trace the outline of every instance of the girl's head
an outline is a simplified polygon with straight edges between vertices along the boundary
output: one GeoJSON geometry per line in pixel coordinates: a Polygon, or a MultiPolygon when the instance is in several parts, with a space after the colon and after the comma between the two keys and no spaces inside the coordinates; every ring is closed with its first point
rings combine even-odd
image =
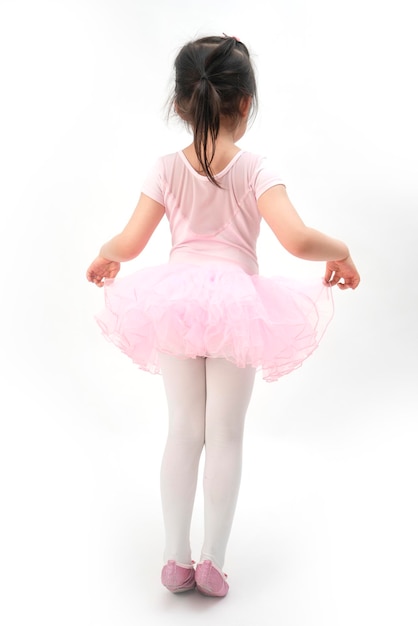
{"type": "Polygon", "coordinates": [[[227,125],[232,129],[242,121],[244,111],[247,112],[249,101],[254,111],[256,103],[256,84],[254,72],[247,47],[234,37],[221,37],[213,36],[199,39],[183,46],[175,60],[175,86],[172,101],[176,112],[193,130],[195,150],[201,166],[207,177],[217,185],[210,165],[215,151],[215,144],[221,124],[227,125]]]}

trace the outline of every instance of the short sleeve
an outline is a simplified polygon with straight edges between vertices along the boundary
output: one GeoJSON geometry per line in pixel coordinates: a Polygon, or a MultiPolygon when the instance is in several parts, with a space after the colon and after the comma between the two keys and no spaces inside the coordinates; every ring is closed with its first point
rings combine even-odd
{"type": "Polygon", "coordinates": [[[254,177],[252,185],[254,190],[255,196],[257,200],[266,191],[272,187],[278,185],[285,185],[285,181],[279,174],[276,167],[274,165],[269,159],[261,158],[259,163],[254,173],[254,177]]]}
{"type": "Polygon", "coordinates": [[[153,168],[151,169],[146,177],[141,190],[147,196],[164,206],[164,193],[162,184],[163,176],[163,162],[161,158],[156,161],[156,162],[153,168]]]}

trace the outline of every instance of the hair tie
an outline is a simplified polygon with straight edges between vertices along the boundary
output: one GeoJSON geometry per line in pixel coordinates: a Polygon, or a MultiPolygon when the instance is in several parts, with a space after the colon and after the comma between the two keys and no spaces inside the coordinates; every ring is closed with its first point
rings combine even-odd
{"type": "Polygon", "coordinates": [[[200,80],[204,80],[208,81],[209,79],[209,78],[206,73],[207,72],[203,72],[200,77],[200,80]]]}
{"type": "Polygon", "coordinates": [[[234,39],[236,43],[242,43],[240,39],[239,39],[235,36],[230,36],[225,33],[223,33],[224,38],[229,39],[234,39]]]}

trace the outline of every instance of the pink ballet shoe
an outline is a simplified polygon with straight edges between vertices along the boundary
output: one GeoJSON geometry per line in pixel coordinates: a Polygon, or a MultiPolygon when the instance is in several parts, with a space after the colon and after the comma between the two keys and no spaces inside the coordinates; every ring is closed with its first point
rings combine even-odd
{"type": "Polygon", "coordinates": [[[203,594],[207,596],[219,597],[223,597],[227,595],[229,589],[229,585],[226,581],[227,575],[225,574],[209,560],[205,560],[204,562],[197,565],[196,572],[196,577],[195,575],[197,589],[203,594]]]}
{"type": "Polygon", "coordinates": [[[188,591],[194,589],[195,585],[195,571],[193,566],[194,562],[190,565],[179,564],[173,560],[169,560],[162,570],[161,575],[161,582],[167,589],[173,593],[179,593],[188,591]]]}

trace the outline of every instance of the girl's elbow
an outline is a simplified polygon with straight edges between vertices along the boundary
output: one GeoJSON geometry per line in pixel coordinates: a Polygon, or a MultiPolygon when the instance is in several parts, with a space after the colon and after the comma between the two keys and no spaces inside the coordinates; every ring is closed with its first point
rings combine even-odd
{"type": "Polygon", "coordinates": [[[121,249],[121,256],[125,257],[124,258],[124,261],[129,261],[135,259],[142,251],[144,247],[143,245],[139,246],[137,242],[130,244],[126,243],[121,249]]]}
{"type": "Polygon", "coordinates": [[[287,251],[294,256],[300,258],[305,258],[309,255],[311,244],[310,237],[306,234],[302,233],[288,241],[281,242],[287,251]]]}
{"type": "Polygon", "coordinates": [[[124,237],[123,233],[114,237],[113,239],[102,246],[101,255],[114,261],[123,262],[129,261],[137,257],[145,246],[139,246],[138,242],[134,242],[124,237]]]}
{"type": "Polygon", "coordinates": [[[126,258],[126,260],[131,260],[137,257],[141,253],[145,246],[147,242],[147,238],[142,235],[135,232],[135,233],[127,229],[119,235],[119,243],[121,252],[126,258]]]}

